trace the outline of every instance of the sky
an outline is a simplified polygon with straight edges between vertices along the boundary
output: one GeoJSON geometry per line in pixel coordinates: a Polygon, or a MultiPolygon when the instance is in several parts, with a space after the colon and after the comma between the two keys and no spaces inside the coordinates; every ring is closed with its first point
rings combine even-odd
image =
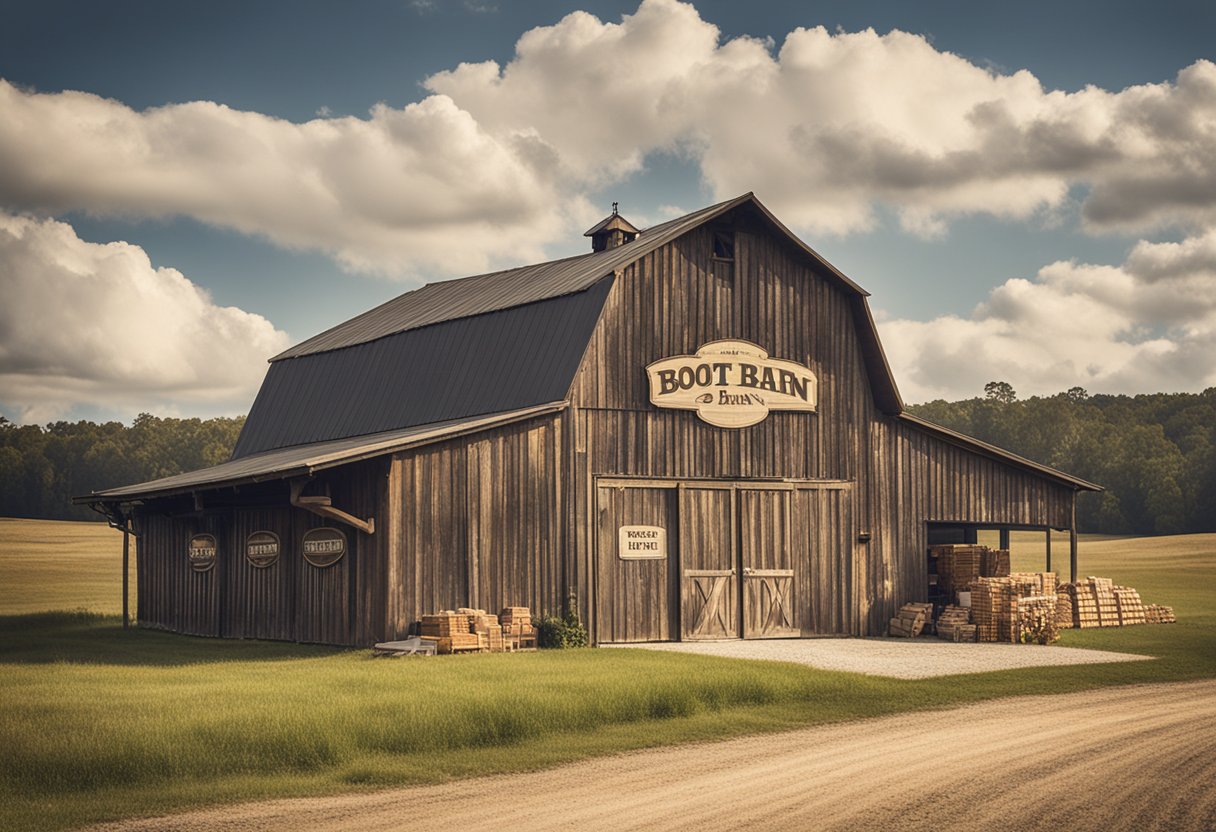
{"type": "Polygon", "coordinates": [[[1008,380],[1022,397],[1082,386],[1092,393],[1199,392],[1216,381],[1216,3],[1101,3],[817,2],[402,0],[348,4],[305,2],[0,2],[0,414],[14,422],[246,413],[272,354],[422,283],[576,254],[588,249],[583,233],[615,203],[640,228],[751,190],[809,244],[868,291],[889,360],[907,402],[976,396],[989,380],[1008,380]]]}

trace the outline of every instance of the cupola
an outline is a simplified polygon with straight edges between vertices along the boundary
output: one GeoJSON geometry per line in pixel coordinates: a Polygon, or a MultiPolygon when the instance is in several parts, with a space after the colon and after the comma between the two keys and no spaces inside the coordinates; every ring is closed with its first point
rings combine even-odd
{"type": "Polygon", "coordinates": [[[584,236],[592,237],[592,251],[597,252],[616,247],[633,241],[641,231],[618,213],[618,203],[614,202],[612,206],[612,214],[588,230],[584,236]]]}

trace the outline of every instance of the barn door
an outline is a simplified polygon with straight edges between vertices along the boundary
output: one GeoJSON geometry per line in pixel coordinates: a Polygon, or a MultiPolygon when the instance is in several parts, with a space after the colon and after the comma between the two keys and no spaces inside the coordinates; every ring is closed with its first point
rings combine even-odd
{"type": "Polygon", "coordinates": [[[739,557],[742,575],[743,638],[769,638],[796,637],[801,636],[794,596],[795,586],[790,534],[792,489],[741,487],[738,492],[739,557]]]}
{"type": "Polygon", "coordinates": [[[738,599],[734,490],[732,486],[695,485],[680,485],[679,490],[679,507],[682,572],[681,577],[681,631],[683,640],[705,640],[738,638],[738,599]]]}
{"type": "Polygon", "coordinates": [[[678,602],[672,564],[679,544],[675,525],[675,487],[633,487],[600,484],[598,488],[598,507],[599,513],[596,617],[598,638],[603,642],[616,643],[673,640],[677,632],[673,623],[678,602]]]}

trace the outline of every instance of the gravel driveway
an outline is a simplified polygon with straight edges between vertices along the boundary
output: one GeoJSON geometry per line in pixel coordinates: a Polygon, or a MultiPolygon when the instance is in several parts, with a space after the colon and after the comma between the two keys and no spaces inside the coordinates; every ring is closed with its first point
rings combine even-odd
{"type": "Polygon", "coordinates": [[[1054,646],[987,643],[956,643],[927,638],[909,639],[885,638],[815,638],[808,639],[735,640],[715,642],[676,642],[620,645],[614,647],[684,652],[716,656],[791,662],[828,670],[836,670],[905,679],[913,679],[1031,667],[1120,662],[1148,660],[1150,656],[1054,646]]]}

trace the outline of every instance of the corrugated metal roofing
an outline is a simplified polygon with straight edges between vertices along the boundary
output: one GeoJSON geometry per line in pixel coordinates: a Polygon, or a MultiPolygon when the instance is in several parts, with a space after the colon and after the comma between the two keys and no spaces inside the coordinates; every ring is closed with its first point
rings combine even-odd
{"type": "Polygon", "coordinates": [[[233,451],[233,459],[277,448],[323,441],[509,410],[565,398],[614,278],[605,278],[580,293],[410,330],[349,347],[272,363],[233,451]]]}
{"type": "Polygon", "coordinates": [[[319,470],[432,442],[493,428],[562,410],[567,403],[559,401],[522,409],[418,426],[375,434],[275,450],[228,461],[213,467],[180,474],[144,483],[96,492],[88,496],[74,498],[76,503],[109,502],[165,496],[192,491],[309,474],[319,470]]]}
{"type": "Polygon", "coordinates": [[[598,280],[701,224],[748,202],[759,204],[750,193],[645,230],[632,242],[607,250],[544,263],[475,276],[429,284],[400,296],[298,344],[271,359],[275,361],[351,346],[400,332],[442,322],[508,308],[584,290],[598,280]]]}

